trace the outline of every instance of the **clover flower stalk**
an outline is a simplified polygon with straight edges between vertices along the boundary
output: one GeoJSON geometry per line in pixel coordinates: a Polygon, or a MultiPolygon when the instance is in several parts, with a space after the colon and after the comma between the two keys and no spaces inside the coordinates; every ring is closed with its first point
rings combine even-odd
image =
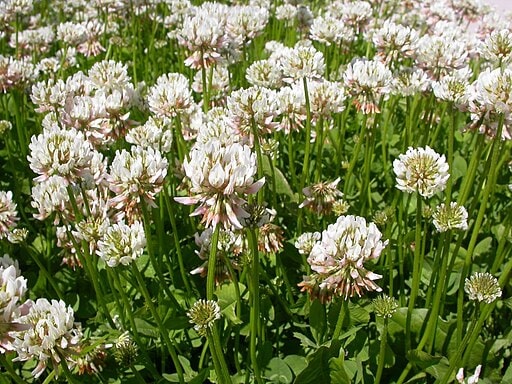
{"type": "Polygon", "coordinates": [[[380,337],[381,337],[378,362],[378,367],[375,379],[375,383],[379,384],[381,379],[384,366],[386,351],[387,344],[388,322],[398,308],[398,302],[392,297],[385,295],[383,295],[373,300],[373,306],[376,316],[382,317],[384,322],[380,337]]]}

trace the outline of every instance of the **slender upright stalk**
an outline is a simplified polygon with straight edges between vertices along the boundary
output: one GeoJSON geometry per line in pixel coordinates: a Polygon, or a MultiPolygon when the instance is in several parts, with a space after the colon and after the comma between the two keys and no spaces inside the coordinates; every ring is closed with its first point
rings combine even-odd
{"type": "Polygon", "coordinates": [[[375,384],[380,384],[381,379],[384,366],[385,362],[385,356],[387,344],[388,322],[388,317],[384,317],[384,321],[382,333],[381,334],[381,338],[379,351],[378,366],[375,380],[375,384]]]}

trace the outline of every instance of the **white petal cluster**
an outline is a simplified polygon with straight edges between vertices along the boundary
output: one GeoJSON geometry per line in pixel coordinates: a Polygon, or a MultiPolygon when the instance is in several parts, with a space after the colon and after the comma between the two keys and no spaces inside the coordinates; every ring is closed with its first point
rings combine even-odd
{"type": "Polygon", "coordinates": [[[467,65],[468,57],[468,51],[466,46],[462,41],[455,39],[453,35],[448,33],[441,35],[425,35],[418,40],[418,48],[416,52],[416,60],[419,66],[430,71],[437,77],[441,74],[446,74],[455,69],[459,69],[467,65]]]}
{"type": "Polygon", "coordinates": [[[365,218],[350,215],[348,216],[340,216],[334,224],[330,224],[327,229],[322,232],[321,239],[314,244],[307,260],[316,275],[309,276],[300,285],[312,294],[317,296],[324,301],[334,295],[346,298],[356,295],[361,296],[364,291],[382,291],[373,281],[382,277],[367,270],[364,265],[367,261],[378,258],[388,242],[381,240],[382,235],[374,223],[367,224],[365,218]]]}
{"type": "MultiPolygon", "coordinates": [[[[27,291],[27,280],[22,276],[17,264],[7,254],[0,258],[0,322],[7,323],[11,322],[16,309],[22,302],[27,291]]],[[[0,344],[2,335],[0,333],[0,344]]]]}
{"type": "Polygon", "coordinates": [[[16,59],[12,57],[5,57],[0,54],[0,92],[6,93],[8,91],[12,88],[17,87],[23,88],[33,81],[37,76],[34,64],[32,64],[31,60],[24,58],[20,59],[16,59]]]}
{"type": "MultiPolygon", "coordinates": [[[[62,177],[57,175],[53,175],[46,180],[35,185],[32,189],[32,199],[31,206],[39,212],[34,213],[34,217],[39,220],[43,220],[55,212],[61,213],[66,212],[69,214],[68,209],[71,208],[69,202],[69,195],[66,188],[67,180],[62,177]]],[[[59,221],[59,217],[55,217],[55,222],[59,221]]]]}
{"type": "Polygon", "coordinates": [[[13,200],[13,196],[12,191],[0,191],[0,240],[6,236],[14,229],[19,218],[17,214],[17,205],[13,200]]]}
{"type": "Polygon", "coordinates": [[[364,113],[380,112],[379,106],[380,98],[385,96],[390,93],[393,79],[392,73],[386,65],[379,61],[373,60],[359,59],[349,64],[344,72],[343,79],[347,92],[354,97],[354,103],[358,109],[364,113]]]}
{"type": "Polygon", "coordinates": [[[42,181],[46,180],[53,175],[58,175],[64,178],[71,184],[75,183],[79,177],[84,176],[90,166],[93,155],[93,150],[92,146],[86,139],[84,134],[73,128],[69,129],[65,129],[54,123],[49,129],[44,129],[42,133],[37,136],[32,136],[31,141],[29,145],[30,153],[28,157],[29,165],[33,172],[39,175],[34,181],[42,181]]]}
{"type": "Polygon", "coordinates": [[[150,111],[159,117],[167,117],[169,118],[179,116],[183,114],[187,114],[193,103],[192,92],[188,80],[183,74],[177,73],[170,73],[159,76],[154,85],[150,87],[147,98],[150,111]]]}
{"type": "Polygon", "coordinates": [[[132,224],[128,225],[123,222],[115,223],[108,228],[102,239],[98,241],[96,253],[99,257],[103,259],[109,267],[115,267],[119,265],[128,265],[142,255],[146,243],[146,239],[142,222],[136,221],[132,224]]]}
{"type": "Polygon", "coordinates": [[[321,232],[307,232],[299,236],[293,245],[296,247],[300,254],[309,255],[315,243],[321,239],[321,232]]]}
{"type": "Polygon", "coordinates": [[[252,123],[255,123],[258,130],[267,133],[272,132],[276,124],[273,121],[274,117],[279,113],[277,99],[277,92],[263,87],[251,87],[247,89],[242,89],[232,92],[227,99],[227,107],[229,115],[230,125],[240,132],[246,135],[251,135],[252,123]]]}
{"type": "Polygon", "coordinates": [[[314,19],[310,29],[310,37],[312,40],[320,42],[330,46],[331,44],[338,45],[344,42],[351,42],[355,36],[354,29],[346,25],[340,20],[334,17],[328,16],[319,16],[314,19]]]}
{"type": "Polygon", "coordinates": [[[227,228],[233,227],[241,229],[240,218],[249,216],[243,208],[245,202],[244,195],[257,192],[264,183],[264,178],[255,182],[254,177],[257,172],[256,157],[251,151],[250,147],[236,142],[224,145],[219,140],[213,139],[210,142],[194,146],[183,165],[185,173],[191,184],[190,192],[194,195],[190,197],[178,197],[174,199],[181,203],[190,205],[200,203],[199,207],[194,211],[192,215],[203,215],[203,222],[208,226],[215,226],[221,223],[227,228]]]}
{"type": "Polygon", "coordinates": [[[244,6],[240,5],[231,7],[226,20],[226,29],[231,39],[238,39],[245,43],[253,39],[263,31],[269,20],[269,13],[268,9],[251,5],[244,6]]]}
{"type": "Polygon", "coordinates": [[[254,86],[258,86],[263,87],[274,89],[282,87],[282,73],[278,65],[277,61],[270,59],[265,60],[259,60],[255,61],[247,68],[246,73],[246,78],[249,83],[254,86]]]}
{"type": "Polygon", "coordinates": [[[127,142],[143,148],[152,148],[163,153],[169,153],[172,145],[172,121],[166,118],[157,118],[149,117],[147,121],[142,125],[131,128],[127,133],[125,138],[127,142]]]}
{"type": "Polygon", "coordinates": [[[450,205],[441,204],[437,207],[433,214],[433,223],[436,228],[437,232],[445,232],[454,229],[467,230],[468,226],[467,222],[468,216],[467,210],[464,207],[459,205],[455,202],[451,202],[450,205]]]}
{"type": "Polygon", "coordinates": [[[450,75],[443,76],[440,81],[436,81],[432,83],[432,89],[436,97],[442,100],[449,101],[458,107],[462,109],[466,107],[472,95],[468,79],[472,76],[472,71],[468,66],[462,69],[453,71],[450,75]]]}
{"type": "Polygon", "coordinates": [[[66,363],[72,363],[72,357],[67,350],[76,346],[79,342],[81,338],[81,331],[75,327],[73,309],[65,304],[64,301],[51,300],[51,302],[44,298],[41,298],[32,303],[29,313],[16,319],[19,323],[30,325],[30,329],[12,334],[14,338],[12,345],[18,356],[12,361],[26,361],[30,359],[34,359],[38,360],[38,364],[32,373],[35,377],[39,377],[44,371],[50,359],[54,369],[58,365],[61,360],[61,356],[71,360],[66,363]]]}
{"type": "Polygon", "coordinates": [[[500,67],[512,63],[512,30],[507,29],[494,30],[479,47],[479,51],[482,57],[492,63],[496,67],[500,67]]]}
{"type": "Polygon", "coordinates": [[[428,198],[445,189],[447,181],[450,176],[448,172],[449,166],[444,155],[440,155],[428,146],[416,148],[409,147],[406,153],[399,155],[399,158],[394,160],[393,165],[394,172],[396,176],[396,186],[398,189],[408,193],[418,192],[422,196],[428,198]]]}
{"type": "Polygon", "coordinates": [[[154,206],[154,199],[157,193],[161,190],[168,167],[168,161],[157,149],[134,146],[129,153],[127,150],[117,151],[110,167],[110,174],[106,177],[109,183],[109,187],[116,195],[109,203],[119,209],[124,209],[128,213],[140,203],[142,197],[148,205],[154,206]]]}
{"type": "Polygon", "coordinates": [[[315,79],[322,77],[325,71],[325,61],[322,53],[318,51],[312,46],[296,45],[294,48],[288,51],[286,56],[282,57],[280,64],[284,78],[291,82],[295,80],[304,78],[315,79]]]}
{"type": "Polygon", "coordinates": [[[379,57],[386,63],[396,60],[400,62],[405,58],[412,56],[416,49],[419,38],[418,32],[410,27],[397,24],[388,19],[384,21],[383,26],[374,32],[372,39],[375,46],[377,48],[379,57]]]}

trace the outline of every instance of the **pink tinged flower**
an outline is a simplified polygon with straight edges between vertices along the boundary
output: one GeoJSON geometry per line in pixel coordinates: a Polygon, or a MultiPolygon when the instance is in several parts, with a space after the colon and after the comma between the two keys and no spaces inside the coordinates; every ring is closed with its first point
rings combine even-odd
{"type": "Polygon", "coordinates": [[[394,160],[393,165],[394,172],[396,176],[396,186],[398,189],[408,193],[418,192],[423,197],[430,198],[436,193],[445,189],[447,181],[450,176],[448,172],[449,168],[444,155],[440,155],[428,146],[424,148],[414,148],[410,147],[405,154],[399,155],[399,158],[394,160]]]}
{"type": "Polygon", "coordinates": [[[13,200],[13,195],[11,191],[0,191],[0,239],[1,239],[9,235],[10,232],[16,227],[16,223],[19,219],[16,208],[17,208],[16,204],[13,200]]]}
{"type": "Polygon", "coordinates": [[[326,214],[331,213],[334,202],[343,196],[343,193],[336,188],[341,178],[338,178],[331,182],[323,182],[312,185],[303,189],[303,194],[307,197],[299,206],[299,208],[307,207],[317,214],[326,214]]]}
{"type": "Polygon", "coordinates": [[[392,74],[386,65],[379,61],[373,60],[359,59],[348,65],[343,77],[347,93],[353,97],[353,102],[357,109],[365,114],[375,113],[379,113],[380,109],[379,105],[382,98],[386,98],[391,91],[393,78],[392,74]]]}
{"type": "Polygon", "coordinates": [[[159,77],[156,82],[149,90],[147,100],[150,111],[160,118],[166,117],[170,118],[186,114],[188,114],[194,103],[192,96],[192,92],[187,78],[183,75],[179,73],[169,73],[159,77]]]}
{"type": "Polygon", "coordinates": [[[117,194],[110,200],[109,204],[115,208],[124,210],[126,214],[130,217],[137,214],[138,206],[141,203],[142,199],[151,206],[155,206],[154,200],[157,193],[161,190],[168,167],[168,161],[161,154],[158,150],[152,148],[132,147],[130,153],[125,150],[117,151],[115,156],[111,165],[110,173],[107,177],[110,190],[117,194]]]}
{"type": "Polygon", "coordinates": [[[208,227],[214,227],[220,223],[227,229],[231,227],[242,228],[240,219],[250,215],[242,208],[246,202],[245,195],[255,193],[263,186],[265,179],[254,181],[254,177],[257,172],[256,159],[255,155],[248,146],[237,143],[229,143],[224,145],[217,139],[212,139],[210,142],[194,146],[190,153],[189,158],[185,160],[183,166],[185,173],[191,184],[190,191],[192,196],[174,198],[177,202],[188,205],[199,203],[199,207],[191,215],[202,215],[202,221],[208,227]]]}
{"type": "Polygon", "coordinates": [[[374,223],[367,224],[365,218],[349,215],[351,216],[340,216],[334,224],[329,225],[327,229],[322,232],[321,239],[314,244],[307,260],[314,272],[312,275],[306,277],[299,285],[304,290],[309,292],[313,298],[318,298],[323,302],[328,301],[334,296],[341,296],[346,299],[355,295],[361,296],[366,291],[382,291],[373,281],[383,277],[366,269],[364,265],[367,261],[378,258],[389,241],[381,241],[382,235],[374,223]]]}
{"type": "Polygon", "coordinates": [[[49,362],[54,370],[63,360],[71,370],[76,363],[77,351],[82,335],[80,329],[74,322],[74,314],[73,309],[62,301],[53,300],[49,301],[44,297],[34,302],[30,301],[30,310],[16,320],[31,327],[21,332],[17,332],[12,335],[14,339],[12,343],[13,348],[17,353],[17,357],[12,361],[25,361],[35,359],[39,362],[31,374],[37,378],[44,372],[49,362]]]}

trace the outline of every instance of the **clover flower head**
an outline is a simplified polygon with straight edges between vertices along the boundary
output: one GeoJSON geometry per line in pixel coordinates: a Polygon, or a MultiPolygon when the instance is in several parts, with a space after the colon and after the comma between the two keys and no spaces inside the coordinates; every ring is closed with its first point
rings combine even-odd
{"type": "Polygon", "coordinates": [[[364,263],[370,260],[378,258],[388,242],[380,240],[382,235],[374,223],[367,224],[365,218],[350,215],[348,216],[340,216],[334,224],[329,225],[327,229],[322,232],[321,239],[314,244],[307,260],[314,273],[306,277],[299,285],[304,290],[309,292],[313,298],[318,298],[323,302],[329,301],[333,295],[340,296],[346,299],[355,295],[361,296],[366,291],[382,291],[373,281],[383,277],[366,269],[364,263]]]}
{"type": "Polygon", "coordinates": [[[475,272],[470,277],[465,279],[464,291],[468,294],[470,300],[475,300],[479,302],[491,303],[502,295],[502,291],[500,287],[497,279],[489,273],[485,273],[475,272]]]}
{"type": "Polygon", "coordinates": [[[508,64],[512,62],[512,31],[509,29],[500,29],[492,32],[481,45],[479,51],[483,58],[490,61],[494,65],[498,66],[502,64],[508,64]]]}
{"type": "Polygon", "coordinates": [[[317,214],[327,214],[331,212],[334,203],[343,196],[343,193],[336,188],[341,178],[338,178],[331,182],[321,182],[305,188],[303,190],[303,194],[307,197],[299,206],[299,208],[307,207],[317,214]]]}
{"type": "Polygon", "coordinates": [[[114,357],[117,363],[123,367],[128,367],[132,366],[135,362],[138,356],[138,346],[133,342],[131,337],[127,331],[118,337],[115,343],[115,350],[114,357]]]}
{"type": "Polygon", "coordinates": [[[14,339],[12,343],[13,348],[17,353],[17,357],[12,361],[26,361],[30,359],[38,359],[38,364],[31,374],[37,378],[42,374],[50,361],[53,368],[57,368],[63,357],[68,367],[74,367],[77,354],[76,349],[78,346],[82,336],[80,329],[74,324],[74,314],[73,309],[62,301],[53,300],[49,301],[43,297],[31,303],[30,309],[27,314],[19,317],[16,321],[31,327],[23,331],[12,334],[14,339]]]}
{"type": "Polygon", "coordinates": [[[191,215],[202,215],[202,221],[208,226],[214,227],[220,223],[227,229],[231,227],[242,229],[241,219],[249,216],[243,207],[246,202],[244,195],[256,193],[263,186],[265,179],[254,181],[254,176],[257,171],[255,155],[247,145],[236,143],[224,145],[218,140],[213,139],[208,143],[194,146],[190,153],[189,158],[185,160],[183,166],[186,176],[190,180],[192,197],[175,197],[176,202],[188,205],[200,203],[199,207],[191,215]]]}
{"type": "Polygon", "coordinates": [[[0,191],[0,239],[1,239],[9,235],[15,227],[16,223],[19,219],[16,208],[18,208],[16,204],[13,200],[13,195],[11,191],[0,191]]]}
{"type": "Polygon", "coordinates": [[[441,204],[438,206],[433,214],[433,222],[438,232],[445,232],[449,230],[454,229],[466,230],[468,226],[467,222],[468,214],[465,208],[459,205],[455,202],[451,202],[449,205],[441,204]]]}
{"type": "Polygon", "coordinates": [[[396,299],[387,295],[382,295],[372,301],[374,310],[376,315],[385,318],[391,318],[398,308],[398,303],[396,299]]]}
{"type": "Polygon", "coordinates": [[[414,148],[410,147],[405,154],[399,155],[399,158],[394,160],[393,165],[394,172],[396,176],[396,187],[400,190],[409,193],[417,192],[422,196],[427,198],[431,197],[436,193],[445,189],[447,181],[450,176],[448,172],[449,167],[444,156],[437,153],[427,145],[425,148],[414,148]]]}
{"type": "Polygon", "coordinates": [[[192,92],[188,80],[183,74],[177,73],[170,73],[162,75],[157,79],[155,84],[149,88],[147,99],[150,111],[159,117],[165,117],[170,118],[187,114],[193,103],[192,92]]]}
{"type": "Polygon", "coordinates": [[[133,224],[128,225],[123,222],[115,223],[108,227],[102,239],[98,241],[97,246],[96,254],[104,260],[109,267],[115,267],[119,265],[128,265],[142,255],[146,242],[143,224],[136,220],[133,224]]]}
{"type": "Polygon", "coordinates": [[[280,64],[285,80],[292,82],[295,80],[304,78],[313,79],[318,79],[323,76],[325,69],[325,61],[322,53],[316,50],[313,46],[301,45],[297,44],[294,48],[289,51],[287,56],[281,58],[280,64]]]}
{"type": "Polygon", "coordinates": [[[194,328],[200,335],[205,336],[208,332],[213,326],[216,320],[220,319],[221,315],[220,307],[217,302],[211,300],[207,300],[201,299],[196,301],[192,307],[187,313],[190,323],[194,324],[194,328]]]}

